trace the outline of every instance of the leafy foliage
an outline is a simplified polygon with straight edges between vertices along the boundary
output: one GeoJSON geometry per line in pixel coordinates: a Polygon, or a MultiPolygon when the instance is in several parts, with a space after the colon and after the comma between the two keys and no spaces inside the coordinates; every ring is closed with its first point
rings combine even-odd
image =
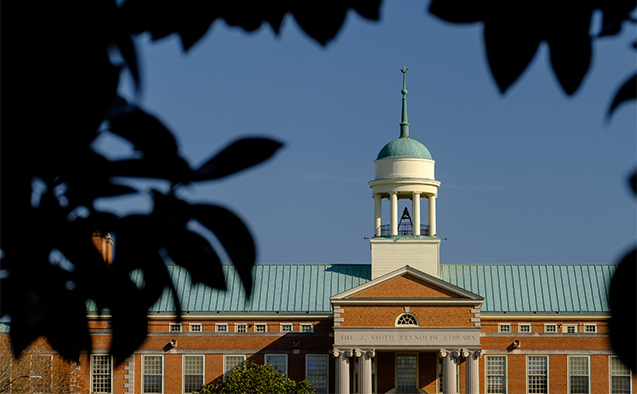
{"type": "MultiPolygon", "coordinates": [[[[118,96],[120,72],[127,70],[132,74],[138,92],[142,85],[132,35],[149,31],[155,40],[174,33],[180,36],[185,51],[191,48],[217,19],[253,32],[267,21],[277,33],[285,13],[291,13],[305,32],[323,46],[337,34],[350,8],[369,19],[377,19],[380,0],[312,2],[275,1],[246,3],[127,0],[119,4],[114,0],[72,1],[61,3],[41,2],[17,2],[4,8],[18,26],[5,50],[5,73],[18,83],[6,90],[5,124],[20,126],[3,135],[2,154],[6,162],[9,156],[13,165],[2,167],[2,185],[5,211],[2,250],[1,316],[10,315],[13,352],[20,355],[37,337],[45,336],[56,351],[68,359],[77,360],[81,351],[92,349],[86,314],[87,301],[93,301],[100,311],[110,312],[113,331],[111,353],[121,362],[141,344],[147,333],[147,310],[167,288],[174,290],[165,265],[167,258],[189,270],[194,281],[219,289],[226,288],[219,256],[206,238],[189,227],[193,220],[215,235],[239,273],[248,298],[252,287],[251,269],[257,255],[249,230],[235,214],[220,206],[190,203],[178,198],[181,187],[228,176],[268,160],[283,144],[267,138],[239,139],[195,168],[181,157],[174,134],[157,117],[118,96]],[[134,194],[150,194],[121,180],[145,178],[166,182],[168,191],[151,190],[152,213],[121,217],[96,209],[95,200],[134,194]],[[102,133],[113,133],[131,142],[136,153],[124,160],[110,160],[92,150],[91,144],[102,133]],[[118,247],[113,264],[106,264],[90,240],[95,232],[113,234],[118,247]],[[141,269],[145,282],[140,288],[130,280],[130,272],[141,269]]],[[[179,310],[179,298],[173,294],[179,310]]]]}
{"type": "MultiPolygon", "coordinates": [[[[55,350],[68,359],[78,360],[80,351],[91,349],[85,305],[89,299],[112,315],[113,339],[111,351],[119,362],[133,352],[147,336],[146,310],[171,282],[164,265],[167,257],[190,271],[194,280],[219,289],[225,288],[217,252],[200,233],[191,230],[187,223],[195,220],[214,234],[235,265],[249,297],[255,253],[254,244],[246,227],[235,214],[219,206],[189,203],[177,197],[182,186],[223,178],[269,159],[282,145],[267,138],[240,139],[196,168],[181,157],[174,135],[159,118],[117,96],[121,71],[129,70],[139,92],[142,82],[132,35],[148,31],[155,40],[177,33],[185,51],[193,47],[217,19],[252,32],[267,22],[277,34],[284,16],[289,13],[309,36],[323,46],[337,35],[350,8],[367,19],[379,20],[380,0],[315,1],[187,2],[172,0],[124,0],[119,6],[115,0],[71,1],[63,2],[12,2],[3,8],[17,27],[3,43],[5,73],[14,82],[4,85],[4,126],[2,153],[5,164],[1,175],[3,192],[2,273],[0,288],[0,316],[11,315],[13,352],[18,355],[40,336],[46,337],[55,350]],[[97,199],[149,193],[119,181],[123,178],[150,178],[168,183],[168,192],[152,191],[153,210],[150,214],[121,217],[94,208],[97,199]],[[114,133],[131,142],[137,154],[125,160],[110,160],[92,150],[91,145],[100,133],[114,133]],[[95,231],[115,234],[118,254],[111,265],[106,265],[90,240],[95,231]],[[133,270],[142,270],[146,282],[139,288],[128,277],[133,270]],[[57,252],[70,263],[58,264],[53,257],[57,252]],[[119,52],[121,60],[111,54],[119,52]]],[[[603,26],[598,37],[617,34],[635,6],[634,1],[586,2],[490,2],[432,0],[429,11],[444,20],[459,23],[483,22],[486,51],[491,70],[501,91],[505,92],[527,67],[542,40],[548,42],[554,72],[567,95],[576,91],[588,70],[591,56],[590,20],[595,9],[603,12],[603,26]]],[[[621,103],[635,98],[634,76],[619,90],[609,110],[609,116],[621,103]]]]}
{"type": "Polygon", "coordinates": [[[297,382],[290,379],[286,379],[284,375],[274,371],[272,365],[260,365],[248,360],[246,365],[235,367],[233,371],[222,379],[215,383],[204,385],[199,393],[204,394],[213,394],[230,393],[237,394],[270,393],[309,394],[314,393],[311,384],[305,380],[297,382]]]}
{"type": "Polygon", "coordinates": [[[446,21],[456,23],[467,23],[482,22],[484,26],[484,41],[487,57],[492,74],[501,92],[505,92],[519,77],[534,57],[541,42],[545,41],[549,47],[552,68],[563,90],[570,95],[578,89],[589,68],[592,55],[590,29],[593,12],[599,9],[603,14],[603,22],[598,37],[618,34],[624,21],[631,21],[630,12],[635,9],[635,2],[627,0],[607,2],[601,1],[552,1],[548,0],[532,2],[508,1],[432,0],[429,9],[430,13],[446,21]]]}

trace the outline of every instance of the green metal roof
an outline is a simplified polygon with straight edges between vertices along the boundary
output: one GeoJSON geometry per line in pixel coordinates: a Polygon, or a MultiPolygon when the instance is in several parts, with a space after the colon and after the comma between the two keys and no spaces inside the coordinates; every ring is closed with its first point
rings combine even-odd
{"type": "MultiPolygon", "coordinates": [[[[247,301],[236,270],[233,265],[224,265],[223,270],[226,280],[228,291],[221,291],[209,288],[200,284],[192,285],[189,273],[184,269],[176,265],[168,266],[184,311],[196,313],[201,312],[238,313],[246,312],[259,313],[332,313],[329,297],[369,281],[371,270],[371,265],[340,264],[280,265],[255,265],[253,269],[254,284],[251,299],[247,301]]],[[[175,312],[172,296],[166,290],[156,304],[151,308],[149,312],[175,312]]]]}
{"type": "Polygon", "coordinates": [[[409,158],[432,159],[432,157],[428,149],[421,143],[408,137],[402,137],[391,141],[382,148],[377,157],[377,160],[387,158],[409,158]]]}
{"type": "Polygon", "coordinates": [[[455,285],[482,296],[485,300],[481,309],[481,313],[557,313],[609,313],[608,296],[610,282],[616,266],[608,264],[592,265],[512,265],[494,264],[486,265],[444,264],[442,268],[442,279],[455,285]]]}
{"type": "MultiPolygon", "coordinates": [[[[586,314],[609,313],[608,294],[611,279],[616,267],[610,264],[590,265],[563,265],[443,264],[441,279],[483,297],[482,313],[581,313],[586,314]]],[[[257,265],[253,268],[254,284],[251,299],[247,301],[236,270],[233,265],[224,265],[223,270],[228,288],[225,292],[209,288],[201,284],[193,285],[188,272],[179,266],[172,265],[168,267],[185,312],[198,313],[331,313],[330,297],[370,281],[371,277],[371,265],[339,264],[275,265],[257,265]]],[[[171,313],[175,311],[172,295],[166,290],[154,306],[150,309],[150,313],[171,313]]],[[[91,313],[95,311],[94,303],[89,303],[88,308],[91,313]]],[[[133,277],[134,282],[142,277],[133,277]]]]}

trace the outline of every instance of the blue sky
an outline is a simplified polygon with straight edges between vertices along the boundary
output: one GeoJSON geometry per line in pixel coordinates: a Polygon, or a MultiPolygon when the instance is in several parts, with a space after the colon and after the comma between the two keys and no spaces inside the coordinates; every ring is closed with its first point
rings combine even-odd
{"type": "MultiPolygon", "coordinates": [[[[226,179],[189,188],[182,196],[189,200],[224,205],[238,214],[250,228],[257,244],[258,263],[370,263],[369,238],[373,231],[373,200],[367,183],[374,177],[374,159],[383,145],[399,135],[402,76],[398,69],[406,65],[410,135],[427,146],[436,162],[436,177],[441,183],[437,204],[438,234],[442,238],[441,263],[616,263],[637,237],[635,200],[627,185],[628,174],[635,168],[637,153],[635,104],[624,104],[607,125],[603,118],[614,92],[635,70],[635,52],[629,48],[635,34],[595,41],[592,66],[577,94],[569,98],[561,91],[550,67],[545,43],[527,70],[505,96],[499,93],[485,62],[481,25],[449,25],[427,14],[425,2],[384,2],[380,22],[370,22],[351,12],[337,38],[323,48],[301,32],[293,18],[287,15],[278,37],[267,24],[251,34],[216,21],[206,36],[185,55],[176,36],[152,43],[147,35],[137,37],[143,84],[141,97],[131,99],[163,121],[175,133],[183,156],[196,166],[238,137],[265,136],[285,142],[285,147],[269,162],[226,179]]],[[[129,154],[131,148],[106,134],[97,141],[95,148],[113,157],[129,154]]],[[[149,208],[146,199],[123,199],[102,206],[122,214],[149,208]]]]}

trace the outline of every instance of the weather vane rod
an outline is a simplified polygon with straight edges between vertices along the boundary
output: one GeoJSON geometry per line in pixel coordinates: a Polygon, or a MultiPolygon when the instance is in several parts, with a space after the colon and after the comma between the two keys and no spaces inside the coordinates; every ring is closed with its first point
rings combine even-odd
{"type": "Polygon", "coordinates": [[[403,73],[403,88],[401,92],[403,96],[402,99],[402,114],[400,126],[400,138],[409,138],[409,125],[407,115],[407,107],[406,96],[407,92],[406,85],[406,75],[405,75],[408,70],[404,65],[400,71],[403,73]]]}

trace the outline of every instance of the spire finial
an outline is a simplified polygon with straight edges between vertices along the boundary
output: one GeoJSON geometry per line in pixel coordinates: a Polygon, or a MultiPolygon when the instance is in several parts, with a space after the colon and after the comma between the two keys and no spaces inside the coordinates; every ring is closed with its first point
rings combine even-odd
{"type": "Polygon", "coordinates": [[[407,115],[407,105],[406,96],[407,92],[406,85],[406,72],[409,70],[404,66],[400,71],[403,73],[403,87],[401,91],[402,95],[403,95],[402,100],[402,114],[400,126],[400,138],[409,138],[409,127],[407,115]]]}

